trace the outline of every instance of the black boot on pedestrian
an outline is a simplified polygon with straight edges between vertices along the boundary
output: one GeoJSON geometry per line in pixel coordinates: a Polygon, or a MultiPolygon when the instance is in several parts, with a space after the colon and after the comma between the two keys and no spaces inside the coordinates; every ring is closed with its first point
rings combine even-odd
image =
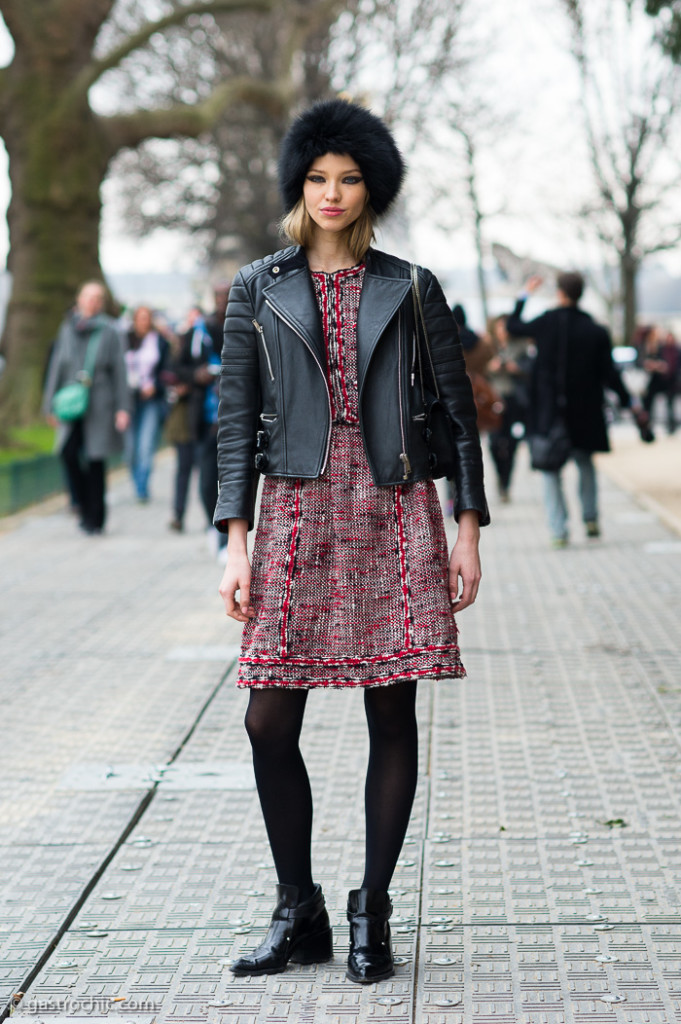
{"type": "Polygon", "coordinates": [[[394,974],[394,967],[389,920],[393,907],[387,891],[364,888],[350,891],[348,899],[347,916],[350,923],[350,947],[347,976],[351,981],[361,984],[369,984],[387,979],[394,974]]]}
{"type": "Polygon", "coordinates": [[[302,964],[324,963],[332,958],[332,932],[323,894],[320,885],[315,886],[312,896],[302,902],[298,902],[298,890],[297,886],[277,885],[278,901],[272,916],[270,927],[263,943],[252,952],[243,956],[231,965],[230,970],[237,976],[273,974],[284,972],[288,962],[302,964]]]}

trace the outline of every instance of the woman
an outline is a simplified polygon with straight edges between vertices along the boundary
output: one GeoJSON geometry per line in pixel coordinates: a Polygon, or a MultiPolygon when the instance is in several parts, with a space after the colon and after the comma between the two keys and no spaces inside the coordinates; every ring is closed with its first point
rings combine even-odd
{"type": "Polygon", "coordinates": [[[675,402],[678,388],[680,356],[678,347],[672,334],[664,331],[661,327],[654,325],[645,329],[638,362],[649,375],[647,386],[642,401],[644,412],[651,418],[656,397],[661,394],[665,396],[667,408],[667,428],[669,435],[676,431],[675,402]]]}
{"type": "Polygon", "coordinates": [[[149,501],[149,482],[160,429],[165,411],[164,391],[161,379],[169,355],[169,343],[154,327],[151,309],[141,305],[134,311],[132,327],[127,334],[127,348],[125,354],[128,384],[131,393],[132,409],[132,420],[126,439],[127,457],[138,500],[143,503],[149,501]]]}
{"type": "MultiPolygon", "coordinates": [[[[199,307],[192,306],[180,330],[177,347],[164,378],[169,386],[170,411],[165,429],[165,437],[176,447],[176,471],[173,492],[173,516],[169,525],[171,530],[182,533],[192,471],[197,464],[197,453],[204,446],[207,427],[205,414],[206,400],[206,389],[209,384],[215,387],[216,377],[207,371],[212,353],[212,340],[206,328],[203,313],[199,307]]],[[[212,522],[215,500],[214,494],[210,513],[204,501],[210,531],[214,533],[212,522]]]]}
{"type": "Polygon", "coordinates": [[[104,313],[106,290],[101,281],[87,281],[79,288],[73,310],[68,314],[61,326],[49,365],[43,400],[43,409],[51,425],[57,427],[56,448],[63,462],[74,504],[80,515],[80,529],[92,536],[103,533],[106,517],[106,459],[122,449],[122,436],[129,426],[129,401],[122,344],[114,320],[104,313]],[[74,421],[58,422],[52,411],[53,400],[58,389],[75,380],[87,381],[89,385],[89,402],[84,415],[74,421]]]}
{"type": "Polygon", "coordinates": [[[510,337],[507,327],[507,315],[500,315],[491,322],[490,334],[496,351],[487,367],[487,372],[496,391],[503,400],[503,412],[500,426],[489,434],[489,445],[497,475],[499,496],[502,503],[510,502],[510,486],[517,446],[524,435],[529,401],[529,377],[532,359],[527,340],[510,337]]]}
{"type": "Polygon", "coordinates": [[[279,165],[281,189],[287,211],[282,227],[295,245],[242,269],[233,282],[225,325],[218,438],[219,495],[214,523],[229,534],[227,561],[220,591],[228,615],[245,624],[238,685],[251,688],[245,723],[252,746],[256,781],[278,877],[278,901],[263,945],[232,964],[237,975],[284,971],[287,962],[324,962],[332,956],[331,931],[320,886],[313,882],[310,860],[312,797],[298,742],[309,688],[363,686],[371,752],[366,784],[366,858],[363,884],[349,893],[350,949],[347,976],[359,984],[379,981],[393,974],[388,889],[410,816],[417,775],[416,683],[419,678],[463,676],[452,611],[474,602],[480,580],[479,525],[488,521],[474,406],[453,319],[437,282],[427,270],[418,274],[437,381],[456,433],[459,534],[449,564],[441,511],[432,478],[419,381],[410,265],[371,248],[374,221],[397,196],[404,173],[403,161],[385,124],[362,107],[339,100],[316,104],[294,122],[283,142],[279,165]],[[246,533],[253,524],[257,472],[265,476],[252,570],[247,556],[246,533]]]}

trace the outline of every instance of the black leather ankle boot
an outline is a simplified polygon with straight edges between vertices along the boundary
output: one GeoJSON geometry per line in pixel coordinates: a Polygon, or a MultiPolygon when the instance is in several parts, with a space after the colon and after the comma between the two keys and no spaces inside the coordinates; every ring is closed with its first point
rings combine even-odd
{"type": "Polygon", "coordinates": [[[315,886],[312,896],[302,902],[298,902],[298,887],[277,884],[278,901],[273,913],[269,930],[262,944],[251,953],[245,955],[233,963],[230,968],[235,975],[258,975],[279,973],[284,971],[288,962],[303,964],[321,963],[332,959],[332,932],[323,894],[320,885],[315,886]]]}
{"type": "Polygon", "coordinates": [[[368,984],[384,980],[392,976],[394,972],[390,927],[388,922],[393,908],[387,891],[368,889],[351,890],[348,897],[347,916],[350,923],[350,947],[347,976],[351,981],[362,984],[368,984]]]}

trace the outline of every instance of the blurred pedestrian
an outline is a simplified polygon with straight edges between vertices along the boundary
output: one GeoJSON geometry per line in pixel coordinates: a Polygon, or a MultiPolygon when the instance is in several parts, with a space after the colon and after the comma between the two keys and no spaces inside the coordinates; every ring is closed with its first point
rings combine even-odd
{"type": "Polygon", "coordinates": [[[126,434],[126,454],[137,497],[140,502],[147,502],[149,498],[149,482],[155,453],[166,407],[162,375],[167,365],[170,347],[168,342],[155,327],[151,309],[146,306],[140,306],[134,311],[130,330],[125,335],[126,350],[125,355],[128,385],[130,389],[132,413],[130,425],[126,434]]]}
{"type": "Polygon", "coordinates": [[[238,685],[250,688],[246,725],[253,750],[256,781],[279,882],[278,902],[263,944],[231,965],[235,975],[278,974],[289,962],[320,963],[332,957],[331,929],[320,885],[314,883],[311,864],[312,793],[298,742],[309,688],[362,688],[371,744],[365,792],[366,824],[365,874],[360,888],[349,892],[350,949],[346,976],[363,985],[387,979],[394,972],[389,923],[392,907],[388,890],[410,816],[417,777],[416,687],[418,679],[463,675],[453,614],[475,601],[480,578],[479,528],[488,521],[474,403],[453,318],[436,279],[427,271],[371,248],[375,220],[397,196],[405,167],[386,125],[363,107],[335,99],[303,111],[284,138],[280,159],[280,185],[287,212],[282,226],[294,245],[241,269],[232,286],[223,346],[218,441],[220,489],[214,521],[229,534],[227,562],[220,589],[228,615],[244,624],[238,685]],[[458,537],[450,558],[434,481],[434,445],[456,464],[458,537]],[[440,392],[444,418],[428,432],[419,365],[429,386],[440,392]],[[246,541],[254,520],[258,474],[265,476],[251,571],[246,541]]]}
{"type": "MultiPolygon", "coordinates": [[[[513,336],[535,339],[537,355],[532,368],[528,434],[547,436],[559,417],[565,421],[569,438],[569,457],[576,463],[579,476],[579,496],[587,538],[598,538],[600,534],[597,482],[592,453],[610,450],[604,413],[604,389],[608,388],[616,393],[623,408],[630,408],[632,400],[613,361],[609,333],[578,306],[584,287],[584,279],[580,273],[561,273],[557,279],[557,306],[531,321],[523,321],[522,314],[526,298],[542,284],[542,278],[535,276],[530,278],[507,322],[507,331],[513,336]]],[[[545,503],[553,547],[562,548],[568,545],[568,512],[563,490],[561,472],[543,471],[545,503]]]]}
{"type": "Polygon", "coordinates": [[[485,366],[490,356],[489,346],[485,344],[483,339],[469,326],[465,309],[460,303],[455,303],[452,307],[452,313],[458,326],[458,334],[466,362],[466,367],[469,373],[474,372],[484,372],[485,366]],[[476,362],[476,356],[479,358],[480,362],[476,362]]]}
{"type": "MultiPolygon", "coordinates": [[[[62,459],[61,461],[64,480],[69,494],[69,507],[72,514],[80,519],[79,492],[77,486],[77,482],[62,459]]],[[[56,335],[51,341],[46,360],[45,365],[42,382],[42,391],[44,395],[49,377],[49,369],[56,350],[57,342],[56,335]]],[[[52,418],[48,414],[48,419],[52,418]]]]}
{"type": "Polygon", "coordinates": [[[465,310],[459,303],[452,307],[452,313],[457,324],[465,362],[466,370],[471,381],[477,414],[477,426],[480,433],[498,429],[501,423],[502,403],[499,395],[489,382],[488,371],[489,363],[494,354],[494,346],[488,334],[478,334],[468,326],[465,310]]]}
{"type": "Polygon", "coordinates": [[[498,428],[489,432],[489,448],[496,468],[499,496],[503,503],[510,501],[510,487],[517,446],[525,434],[529,403],[529,383],[532,359],[527,338],[513,338],[507,330],[508,315],[500,315],[491,322],[489,332],[495,352],[487,365],[487,373],[493,386],[502,400],[503,410],[498,428]]]}
{"type": "MultiPolygon", "coordinates": [[[[477,334],[468,324],[466,312],[461,304],[457,303],[452,308],[452,313],[457,324],[467,373],[471,382],[476,410],[476,423],[480,433],[498,429],[501,423],[502,403],[499,395],[491,385],[487,375],[487,368],[494,351],[489,336],[477,334]]],[[[456,491],[455,480],[447,479],[447,497],[445,509],[446,515],[451,516],[455,505],[456,491]]]]}
{"type": "Polygon", "coordinates": [[[221,281],[213,286],[214,311],[206,317],[206,328],[211,337],[214,349],[219,356],[221,355],[224,333],[224,326],[231,285],[230,281],[221,281]]]}
{"type": "Polygon", "coordinates": [[[673,434],[677,427],[675,404],[679,386],[680,355],[679,348],[672,334],[656,324],[646,329],[640,345],[638,363],[648,374],[648,381],[642,400],[644,410],[652,417],[654,403],[658,395],[664,396],[667,410],[667,429],[669,434],[673,434]]]}
{"type": "MultiPolygon", "coordinates": [[[[165,427],[165,437],[176,449],[176,468],[173,492],[173,510],[169,528],[180,533],[184,528],[184,521],[192,472],[199,464],[201,448],[206,434],[205,415],[206,384],[214,384],[215,376],[207,371],[213,352],[212,340],[207,330],[203,313],[197,305],[189,310],[184,323],[179,327],[179,338],[163,377],[168,389],[169,413],[165,427]]],[[[213,531],[212,514],[208,524],[213,531]]]]}
{"type": "Polygon", "coordinates": [[[83,284],[77,294],[75,308],[65,319],[60,329],[50,363],[43,401],[43,409],[50,422],[57,427],[56,447],[62,458],[80,513],[80,527],[89,535],[103,532],[106,516],[106,459],[122,449],[124,433],[130,422],[129,408],[130,404],[122,342],[113,319],[104,313],[106,289],[101,281],[90,281],[83,284]],[[79,379],[89,385],[89,399],[86,411],[74,421],[58,422],[53,412],[53,401],[58,390],[63,386],[79,379]]]}

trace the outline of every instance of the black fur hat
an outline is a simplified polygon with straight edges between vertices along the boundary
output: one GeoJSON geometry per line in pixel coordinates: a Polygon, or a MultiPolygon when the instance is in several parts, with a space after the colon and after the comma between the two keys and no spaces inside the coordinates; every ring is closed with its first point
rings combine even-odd
{"type": "Polygon", "coordinates": [[[279,161],[279,186],[286,210],[291,210],[301,197],[306,174],[312,162],[327,153],[350,155],[359,165],[370,196],[370,204],[377,215],[383,214],[399,193],[405,173],[404,161],[388,128],[381,119],[362,106],[340,99],[317,103],[300,114],[292,123],[281,145],[279,161]]]}

